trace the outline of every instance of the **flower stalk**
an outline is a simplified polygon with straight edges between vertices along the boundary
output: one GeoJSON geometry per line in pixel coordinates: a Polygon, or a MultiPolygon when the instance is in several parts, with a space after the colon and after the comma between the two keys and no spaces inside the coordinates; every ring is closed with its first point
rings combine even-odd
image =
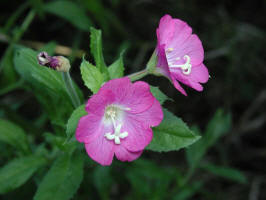
{"type": "Polygon", "coordinates": [[[76,108],[81,105],[81,103],[77,93],[75,89],[69,72],[62,72],[62,77],[64,82],[67,89],[68,95],[70,96],[72,103],[74,106],[76,108]]]}

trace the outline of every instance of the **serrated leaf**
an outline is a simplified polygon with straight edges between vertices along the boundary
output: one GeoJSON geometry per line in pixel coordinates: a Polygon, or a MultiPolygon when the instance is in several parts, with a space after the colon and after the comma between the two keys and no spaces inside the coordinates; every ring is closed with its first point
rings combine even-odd
{"type": "Polygon", "coordinates": [[[186,152],[186,156],[189,163],[191,167],[195,167],[199,162],[205,154],[209,148],[215,144],[220,137],[226,133],[230,129],[231,125],[231,117],[229,114],[225,114],[222,110],[217,110],[217,111],[212,119],[209,123],[205,132],[205,133],[200,141],[189,147],[186,152]]]}
{"type": "Polygon", "coordinates": [[[73,156],[69,155],[70,154],[65,154],[57,159],[54,163],[51,168],[47,173],[40,184],[34,197],[34,200],[66,200],[71,199],[78,189],[83,178],[83,159],[80,154],[73,154],[73,156]]]}
{"type": "Polygon", "coordinates": [[[91,34],[90,37],[90,44],[91,52],[94,58],[96,66],[100,71],[100,72],[104,74],[104,76],[105,80],[109,79],[109,76],[106,64],[105,63],[102,48],[102,35],[101,30],[98,30],[92,27],[90,29],[91,34]]]}
{"type": "Polygon", "coordinates": [[[87,112],[85,110],[85,105],[82,105],[80,106],[74,110],[69,119],[67,123],[67,130],[66,128],[67,140],[68,140],[72,138],[74,134],[80,118],[83,116],[87,114],[87,112]]]}
{"type": "Polygon", "coordinates": [[[113,64],[108,67],[108,71],[110,76],[110,79],[113,79],[123,77],[124,73],[124,66],[122,54],[113,64]]]}
{"type": "Polygon", "coordinates": [[[150,89],[154,97],[159,101],[161,105],[167,100],[172,100],[162,92],[159,88],[154,86],[150,86],[150,89]]]}
{"type": "Polygon", "coordinates": [[[28,152],[29,152],[29,148],[27,138],[25,132],[20,127],[13,123],[9,121],[2,119],[0,119],[0,141],[7,143],[10,145],[11,145],[19,150],[20,150],[25,153],[28,152]]]}
{"type": "Polygon", "coordinates": [[[33,174],[37,169],[46,163],[45,159],[42,158],[37,156],[27,156],[29,157],[24,157],[10,161],[9,163],[0,169],[0,194],[3,194],[17,188],[26,182],[33,174]]]}
{"type": "Polygon", "coordinates": [[[53,14],[65,19],[71,23],[78,28],[84,31],[89,31],[89,28],[91,25],[92,24],[89,18],[86,14],[83,8],[78,5],[77,3],[70,1],[63,0],[60,0],[56,1],[52,1],[48,3],[45,4],[44,9],[46,11],[53,14]]]}
{"type": "Polygon", "coordinates": [[[151,142],[148,146],[147,149],[154,151],[160,152],[165,151],[163,152],[169,151],[180,150],[178,149],[186,147],[197,141],[200,137],[200,136],[194,134],[182,120],[171,113],[165,109],[164,110],[164,118],[160,125],[154,128],[153,129],[153,138],[151,142]]]}
{"type": "Polygon", "coordinates": [[[104,81],[104,78],[102,74],[99,69],[85,60],[83,60],[81,64],[81,72],[82,78],[85,84],[93,93],[97,93],[97,92],[100,88],[104,81]]]}
{"type": "Polygon", "coordinates": [[[200,167],[218,176],[225,178],[229,180],[236,181],[236,182],[244,184],[247,183],[247,179],[245,175],[240,171],[236,169],[228,167],[219,166],[215,165],[208,163],[210,164],[205,164],[200,167]]]}

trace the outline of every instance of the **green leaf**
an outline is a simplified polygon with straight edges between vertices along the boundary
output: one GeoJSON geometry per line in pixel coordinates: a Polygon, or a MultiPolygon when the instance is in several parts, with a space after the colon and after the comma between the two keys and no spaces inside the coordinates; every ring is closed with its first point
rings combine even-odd
{"type": "Polygon", "coordinates": [[[192,166],[193,167],[198,164],[198,163],[202,158],[210,147],[214,145],[221,136],[228,132],[231,127],[231,117],[229,114],[225,114],[222,110],[218,110],[215,114],[211,121],[209,123],[207,127],[206,131],[201,140],[188,148],[186,152],[186,156],[188,161],[191,167],[192,166]]]}
{"type": "Polygon", "coordinates": [[[67,123],[67,130],[66,128],[67,140],[68,140],[72,138],[74,134],[80,118],[83,116],[87,114],[87,112],[85,110],[85,105],[82,105],[80,106],[74,110],[69,119],[67,123]]]}
{"type": "Polygon", "coordinates": [[[25,153],[29,152],[30,151],[29,148],[26,134],[25,133],[20,127],[13,123],[3,119],[0,119],[0,141],[7,143],[20,150],[25,153]]]}
{"type": "Polygon", "coordinates": [[[69,155],[70,154],[65,154],[57,159],[54,163],[51,168],[47,173],[40,184],[34,197],[34,200],[66,200],[71,199],[78,189],[83,178],[83,159],[80,154],[73,154],[73,156],[69,155]]]}
{"type": "Polygon", "coordinates": [[[148,145],[147,149],[154,151],[160,152],[165,151],[163,152],[169,151],[180,150],[178,149],[186,147],[197,141],[200,137],[200,136],[194,134],[181,119],[175,116],[171,113],[165,109],[164,110],[164,118],[160,125],[154,128],[153,129],[153,137],[152,142],[148,145]]]}
{"type": "Polygon", "coordinates": [[[78,28],[84,31],[89,31],[89,29],[92,23],[91,22],[89,18],[83,8],[76,3],[72,1],[60,0],[56,1],[52,1],[48,3],[45,4],[44,9],[46,11],[50,13],[58,16],[68,21],[78,28]]]}
{"type": "Polygon", "coordinates": [[[96,66],[100,71],[100,72],[104,74],[106,81],[109,77],[108,70],[104,60],[102,49],[102,35],[101,30],[98,30],[92,27],[90,29],[91,34],[90,37],[90,44],[91,52],[94,58],[96,65],[96,66]]]}
{"type": "Polygon", "coordinates": [[[17,188],[26,182],[33,174],[38,168],[45,164],[45,159],[42,158],[37,156],[27,156],[29,157],[24,157],[10,161],[9,163],[0,169],[0,194],[3,194],[17,188]]]}
{"type": "Polygon", "coordinates": [[[150,86],[150,89],[154,97],[159,101],[162,106],[163,104],[166,100],[172,100],[162,92],[158,87],[150,86]]]}
{"type": "Polygon", "coordinates": [[[124,67],[123,58],[121,54],[120,56],[113,64],[108,67],[108,71],[110,76],[110,79],[113,79],[123,77],[124,73],[124,67]]]}
{"type": "Polygon", "coordinates": [[[244,184],[248,182],[246,177],[243,173],[236,169],[232,168],[219,166],[211,164],[205,164],[201,166],[204,169],[218,176],[220,176],[229,180],[231,180],[239,183],[244,184]]]}
{"type": "Polygon", "coordinates": [[[93,65],[88,62],[84,59],[81,64],[81,72],[82,78],[85,84],[93,93],[97,93],[97,92],[100,88],[104,81],[104,78],[102,74],[99,70],[98,68],[97,68],[93,65]]]}

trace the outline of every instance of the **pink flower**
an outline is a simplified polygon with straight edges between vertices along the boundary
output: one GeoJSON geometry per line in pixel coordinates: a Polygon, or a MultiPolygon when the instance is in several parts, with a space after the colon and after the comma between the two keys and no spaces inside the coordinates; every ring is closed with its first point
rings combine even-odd
{"type": "Polygon", "coordinates": [[[157,38],[158,42],[157,44],[156,51],[158,56],[157,71],[167,77],[172,81],[174,85],[182,94],[186,95],[185,90],[180,86],[179,81],[193,88],[198,91],[202,91],[204,89],[200,83],[206,83],[209,78],[209,74],[207,69],[203,63],[204,55],[204,51],[200,40],[196,34],[192,34],[192,28],[183,21],[179,19],[173,19],[170,15],[166,15],[161,18],[159,26],[157,29],[157,38]]]}
{"type": "Polygon", "coordinates": [[[110,80],[102,86],[98,93],[94,95],[89,99],[85,108],[88,114],[80,119],[76,132],[76,139],[80,142],[85,143],[85,147],[88,154],[91,158],[102,165],[111,165],[114,154],[120,161],[133,161],[139,157],[146,146],[151,142],[153,135],[151,127],[159,125],[163,118],[163,114],[162,109],[158,101],[153,96],[150,91],[149,85],[142,81],[138,81],[133,84],[131,83],[129,78],[125,77],[125,78],[110,80]]]}

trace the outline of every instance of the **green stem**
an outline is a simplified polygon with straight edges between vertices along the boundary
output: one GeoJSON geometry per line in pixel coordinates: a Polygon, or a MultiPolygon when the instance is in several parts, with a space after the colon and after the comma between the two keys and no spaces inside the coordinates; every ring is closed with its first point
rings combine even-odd
{"type": "Polygon", "coordinates": [[[132,80],[130,81],[135,81],[140,79],[144,77],[150,73],[146,70],[148,69],[143,69],[145,70],[142,70],[138,72],[128,75],[128,77],[132,80]]]}
{"type": "Polygon", "coordinates": [[[79,98],[75,89],[69,72],[62,72],[62,77],[65,83],[67,90],[68,93],[75,108],[76,108],[80,105],[81,105],[80,99],[79,98]]]}

